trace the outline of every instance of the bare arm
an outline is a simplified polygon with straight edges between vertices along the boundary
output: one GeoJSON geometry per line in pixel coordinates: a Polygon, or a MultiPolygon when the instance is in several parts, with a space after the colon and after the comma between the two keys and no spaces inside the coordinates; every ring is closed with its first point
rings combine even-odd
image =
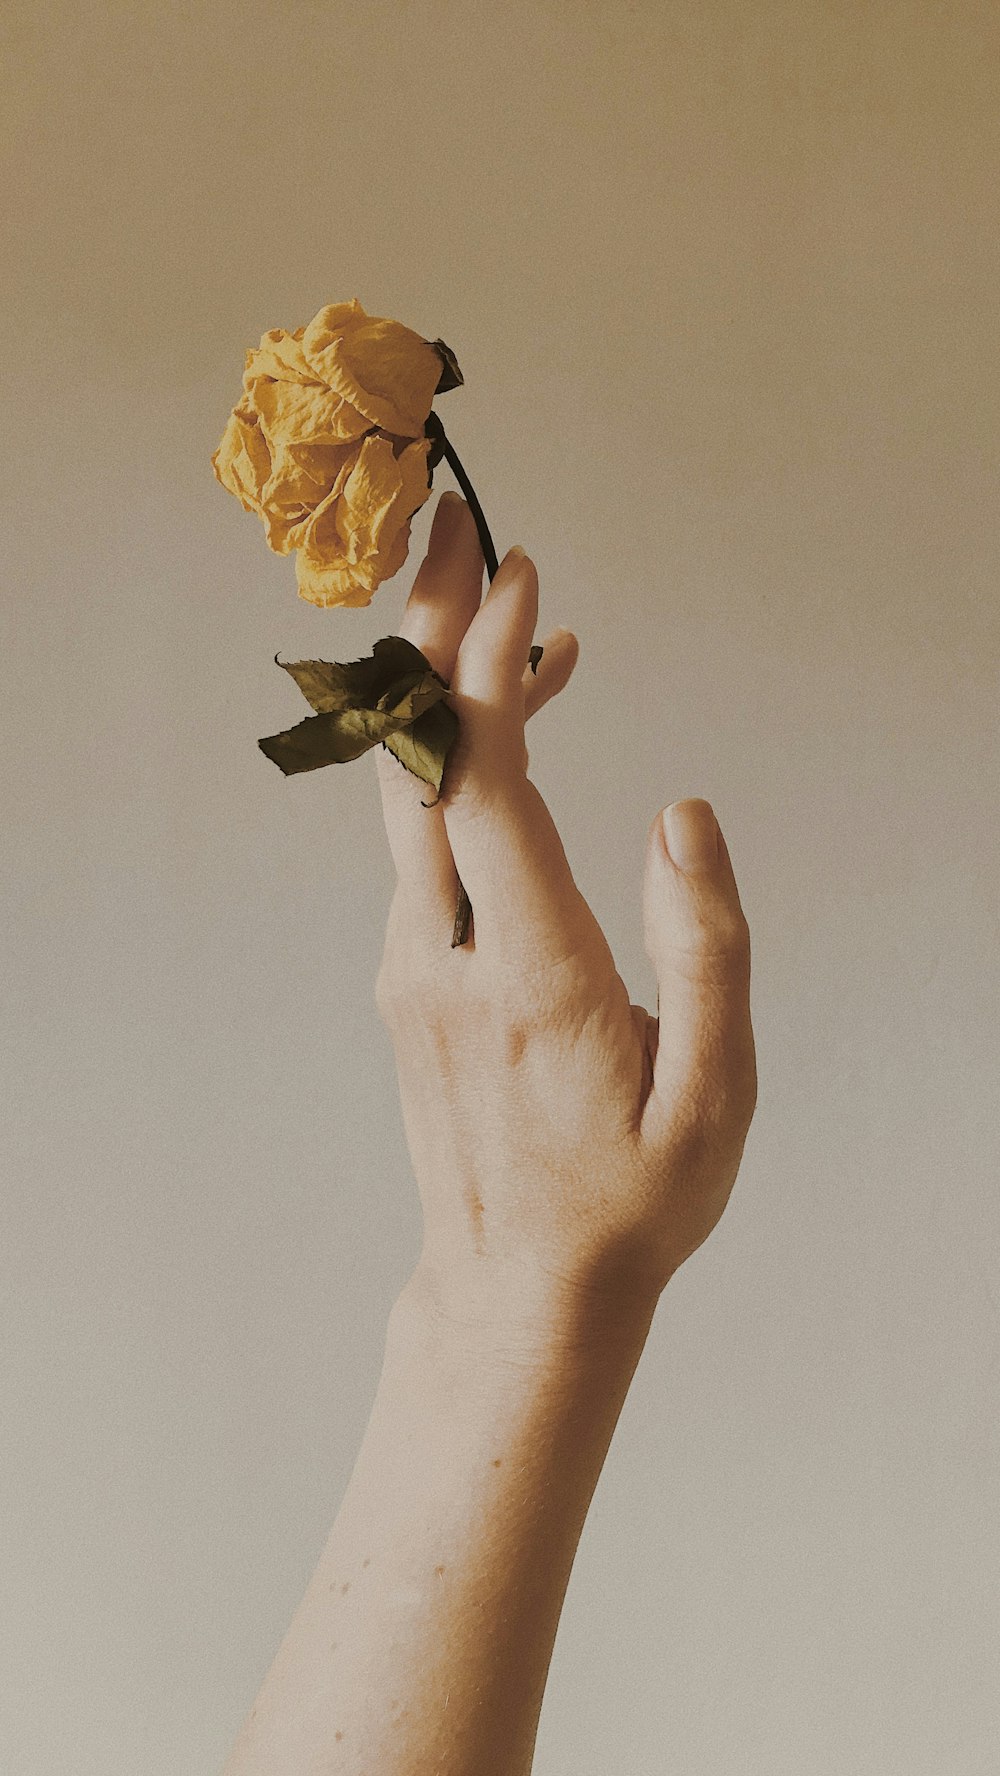
{"type": "Polygon", "coordinates": [[[620,1320],[610,1341],[607,1326],[585,1325],[552,1301],[545,1323],[512,1300],[479,1304],[468,1329],[436,1313],[419,1271],[393,1307],[374,1408],[347,1492],[312,1580],[226,1768],[225,1776],[308,1776],[323,1769],[339,1776],[528,1776],[557,1625],[582,1527],[651,1318],[651,1305],[620,1320]]]}
{"type": "Polygon", "coordinates": [[[377,757],[387,833],[399,876],[375,998],[394,1047],[406,1131],[424,1216],[422,1254],[391,1315],[374,1409],[346,1495],[317,1569],[223,1776],[528,1776],[555,1632],[586,1513],[662,1289],[720,1219],[736,1177],[756,1099],[755,1053],[749,1013],[749,939],[726,846],[707,802],[684,802],[668,851],[658,817],[648,831],[643,901],[646,948],[658,975],[658,1018],[631,1004],[602,932],[574,881],[551,815],[528,773],[525,720],[569,680],[577,645],[565,631],[547,639],[538,679],[525,667],[537,614],[537,579],[529,559],[507,556],[480,607],[483,560],[467,507],[442,502],[400,629],[450,685],[461,717],[445,795],[428,808],[419,783],[385,751],[377,757]],[[474,908],[474,942],[449,948],[459,874],[474,908]]]}

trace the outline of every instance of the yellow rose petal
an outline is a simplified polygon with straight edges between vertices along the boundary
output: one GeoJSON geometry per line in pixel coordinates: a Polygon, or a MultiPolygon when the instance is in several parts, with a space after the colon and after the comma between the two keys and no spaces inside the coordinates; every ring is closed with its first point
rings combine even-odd
{"type": "Polygon", "coordinates": [[[415,440],[397,454],[393,439],[374,434],[365,439],[338,498],[328,500],[310,528],[309,540],[297,553],[297,578],[299,595],[316,604],[368,604],[376,587],[399,570],[407,556],[411,518],[428,497],[427,462],[430,440],[415,440]]]}
{"type": "Polygon", "coordinates": [[[223,486],[238,497],[245,510],[260,513],[262,491],[271,473],[271,456],[255,415],[237,406],[231,414],[221,441],[211,460],[216,477],[223,486]]]}
{"type": "Polygon", "coordinates": [[[344,465],[352,466],[360,447],[356,442],[336,445],[281,444],[273,451],[271,474],[262,492],[263,503],[276,511],[297,506],[306,506],[311,511],[327,497],[344,465]]]}
{"type": "Polygon", "coordinates": [[[275,327],[262,335],[259,347],[245,353],[242,398],[233,410],[212,463],[217,479],[262,519],[269,548],[279,554],[295,553],[299,595],[317,604],[367,605],[380,582],[395,575],[407,557],[412,516],[429,497],[427,462],[432,447],[424,429],[443,369],[438,351],[417,333],[388,318],[368,315],[356,298],[321,308],[310,323],[293,331],[275,327]]]}
{"type": "Polygon", "coordinates": [[[259,348],[247,351],[245,359],[244,387],[248,377],[255,379],[265,376],[287,381],[300,380],[305,383],[315,382],[316,378],[303,353],[301,342],[305,329],[301,328],[291,335],[285,329],[275,328],[263,334],[259,348]]]}
{"type": "Polygon", "coordinates": [[[310,546],[318,522],[337,504],[346,481],[357,459],[361,446],[356,444],[338,447],[339,466],[324,487],[320,487],[311,501],[303,498],[299,510],[291,500],[285,509],[278,500],[272,501],[271,482],[267,486],[263,517],[268,530],[268,542],[275,552],[286,554],[292,550],[310,546]]]}
{"type": "Polygon", "coordinates": [[[412,330],[393,320],[368,315],[355,298],[352,302],[323,307],[305,329],[301,348],[315,375],[382,430],[401,437],[421,437],[442,371],[442,361],[433,346],[412,330]]]}
{"type": "Polygon", "coordinates": [[[371,429],[370,422],[339,394],[315,382],[308,385],[263,379],[253,385],[251,399],[259,416],[262,430],[271,448],[280,443],[336,444],[353,441],[371,429]]]}
{"type": "Polygon", "coordinates": [[[373,591],[357,584],[351,569],[341,563],[319,564],[305,554],[305,550],[299,550],[296,556],[296,574],[299,596],[319,607],[367,607],[372,601],[373,591]]]}

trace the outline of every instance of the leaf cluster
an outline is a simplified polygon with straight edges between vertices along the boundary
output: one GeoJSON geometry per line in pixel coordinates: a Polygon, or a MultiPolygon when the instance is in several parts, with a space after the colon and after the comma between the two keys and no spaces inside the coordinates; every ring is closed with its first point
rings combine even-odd
{"type": "Polygon", "coordinates": [[[450,689],[418,648],[401,636],[389,635],[376,640],[371,656],[345,663],[310,660],[277,663],[290,674],[315,712],[294,727],[257,741],[262,751],[286,776],[356,759],[380,741],[409,770],[440,793],[445,760],[458,729],[458,716],[445,700],[450,689]]]}

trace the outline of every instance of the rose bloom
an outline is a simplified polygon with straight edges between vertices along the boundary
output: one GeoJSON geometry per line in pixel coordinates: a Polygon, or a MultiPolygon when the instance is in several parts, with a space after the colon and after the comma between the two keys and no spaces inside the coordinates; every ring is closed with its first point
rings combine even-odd
{"type": "Polygon", "coordinates": [[[246,351],[242,398],[232,412],[211,464],[220,483],[263,520],[268,546],[281,555],[295,550],[298,595],[318,606],[368,606],[378,585],[398,572],[407,556],[411,519],[430,495],[428,456],[432,444],[423,431],[442,373],[442,359],[432,344],[396,321],[367,315],[357,299],[322,307],[309,324],[291,333],[277,327],[263,334],[259,348],[246,351]]]}

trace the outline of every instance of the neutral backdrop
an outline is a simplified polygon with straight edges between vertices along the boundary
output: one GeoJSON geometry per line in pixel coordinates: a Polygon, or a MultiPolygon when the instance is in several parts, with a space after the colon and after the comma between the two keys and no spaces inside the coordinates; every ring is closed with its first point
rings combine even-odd
{"type": "Polygon", "coordinates": [[[1000,17],[992,3],[701,0],[476,5],[447,0],[32,4],[3,7],[3,1018],[3,1669],[0,1764],[7,1776],[215,1776],[284,1634],[341,1500],[374,1399],[387,1313],[419,1250],[419,1210],[374,983],[393,882],[373,759],[285,780],[256,743],[308,712],[273,656],[356,659],[398,622],[448,470],[415,523],[408,563],[364,611],[318,611],[210,468],[251,344],[348,297],[453,346],[466,380],[438,406],[482,496],[500,554],[520,541],[539,566],[540,631],[565,623],[582,644],[572,685],[531,724],[532,768],[633,998],[656,1008],[638,900],[646,824],[672,798],[710,798],[729,842],[751,931],[760,1100],[730,1209],[664,1295],[587,1520],[559,1629],[538,1737],[537,1776],[993,1776],[1000,1767],[998,1468],[998,557],[1000,17]]]}

